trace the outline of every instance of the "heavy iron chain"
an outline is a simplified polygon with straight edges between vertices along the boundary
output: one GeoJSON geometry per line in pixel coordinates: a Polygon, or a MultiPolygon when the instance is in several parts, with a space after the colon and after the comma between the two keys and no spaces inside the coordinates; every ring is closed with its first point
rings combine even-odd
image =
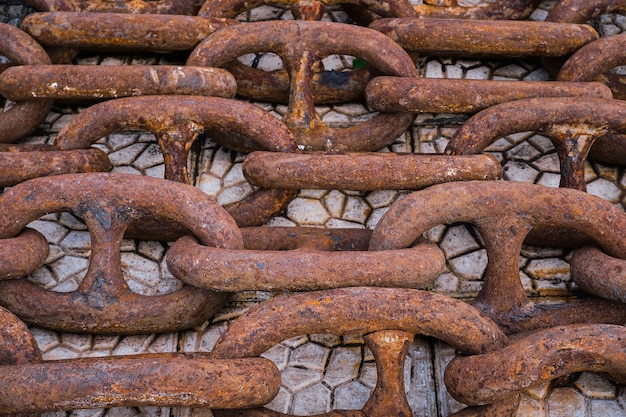
{"type": "Polygon", "coordinates": [[[483,7],[461,6],[455,1],[426,1],[416,7],[402,0],[341,3],[351,18],[370,27],[319,21],[332,1],[285,2],[299,21],[240,23],[232,18],[265,2],[27,0],[38,11],[24,19],[22,30],[0,23],[0,52],[10,63],[0,66],[0,94],[16,104],[0,115],[0,187],[7,187],[0,196],[0,395],[0,411],[10,414],[119,406],[211,407],[215,416],[284,416],[263,407],[278,393],[282,378],[275,364],[259,355],[287,338],[310,333],[362,335],[376,362],[378,382],[362,410],[333,410],[327,416],[412,416],[404,389],[404,363],[411,342],[418,333],[443,340],[459,351],[444,373],[447,390],[467,407],[455,416],[516,416],[522,390],[579,371],[604,372],[617,382],[626,383],[626,216],[623,209],[585,192],[585,162],[588,156],[623,166],[625,160],[626,111],[623,76],[608,70],[624,64],[623,35],[599,39],[595,30],[584,23],[600,13],[626,9],[622,0],[564,0],[555,5],[545,22],[510,21],[527,17],[539,2],[531,0],[497,1],[483,7]],[[44,361],[26,323],[54,330],[100,334],[136,334],[185,330],[209,320],[225,305],[231,293],[246,291],[290,291],[254,306],[233,321],[210,353],[181,353],[44,361]],[[280,213],[302,189],[405,190],[413,191],[394,203],[372,230],[260,227],[280,213]],[[92,242],[87,274],[75,292],[52,292],[22,278],[43,266],[50,252],[44,235],[26,226],[43,215],[68,211],[86,223],[92,242]],[[423,238],[434,226],[458,223],[474,224],[489,258],[481,291],[470,303],[426,290],[447,267],[443,250],[423,238]],[[493,57],[541,57],[559,81],[529,82],[419,79],[414,60],[418,54],[493,57]],[[223,208],[190,183],[187,165],[190,149],[202,132],[230,150],[247,153],[242,172],[259,189],[246,199],[223,208]],[[571,278],[590,295],[583,299],[550,306],[530,300],[520,280],[518,260],[523,243],[573,248],[571,278]],[[500,180],[504,172],[496,157],[481,153],[501,137],[524,131],[540,131],[550,138],[559,158],[562,189],[500,180]],[[167,268],[183,284],[171,294],[149,297],[132,292],[121,268],[121,242],[126,237],[175,241],[167,251],[167,268]],[[165,162],[164,179],[107,173],[113,166],[104,152],[90,146],[106,135],[127,130],[150,131],[156,138],[165,162]],[[440,155],[379,153],[412,125],[417,113],[478,113],[459,128],[440,155]],[[186,53],[186,65],[83,66],[67,64],[79,50],[186,53]],[[95,100],[60,131],[50,146],[19,143],[39,126],[56,100],[95,100]],[[363,100],[380,114],[347,129],[326,126],[314,105],[363,100]],[[286,70],[269,74],[236,62],[237,56],[268,51],[281,56],[286,70]],[[346,54],[365,61],[366,67],[349,72],[323,71],[322,59],[331,54],[346,54]],[[287,104],[283,120],[236,97],[287,104]],[[60,55],[54,48],[72,48],[60,55]]]}

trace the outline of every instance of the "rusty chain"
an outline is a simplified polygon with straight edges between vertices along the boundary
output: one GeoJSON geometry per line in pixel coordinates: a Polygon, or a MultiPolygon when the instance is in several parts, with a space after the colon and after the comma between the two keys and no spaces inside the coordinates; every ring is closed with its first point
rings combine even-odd
{"type": "Polygon", "coordinates": [[[415,334],[443,340],[459,351],[444,373],[450,395],[469,406],[453,416],[515,416],[523,390],[580,371],[604,372],[620,383],[626,382],[624,327],[626,320],[626,215],[621,207],[586,193],[587,157],[624,165],[626,109],[623,103],[623,77],[608,70],[624,64],[622,35],[602,39],[586,22],[604,12],[626,10],[622,0],[561,0],[543,22],[501,20],[526,18],[537,6],[537,0],[497,1],[485,6],[461,6],[454,0],[429,0],[413,8],[407,1],[360,1],[341,3],[348,15],[370,28],[319,21],[326,10],[340,4],[333,1],[278,2],[303,21],[238,22],[233,18],[266,2],[157,0],[151,1],[24,0],[39,11],[25,18],[22,31],[0,23],[0,52],[10,63],[0,66],[0,94],[14,105],[0,115],[0,142],[17,143],[37,130],[56,100],[89,103],[47,144],[0,145],[0,238],[0,305],[0,377],[0,413],[32,413],[79,408],[163,406],[212,408],[215,416],[286,416],[263,407],[277,395],[282,378],[273,362],[260,357],[270,347],[294,336],[315,333],[362,336],[376,363],[378,381],[362,410],[332,410],[325,416],[412,416],[404,388],[404,362],[415,334]],[[176,353],[45,361],[25,323],[55,330],[101,334],[133,334],[177,331],[201,325],[223,308],[233,291],[297,291],[262,302],[231,322],[210,353],[176,353]],[[303,189],[372,191],[389,190],[415,191],[397,200],[371,230],[267,226],[303,189]],[[25,279],[51,259],[47,237],[26,226],[47,214],[69,211],[85,224],[91,239],[88,271],[76,290],[66,293],[47,290],[25,279]],[[470,303],[428,290],[446,269],[446,253],[424,238],[439,225],[472,223],[488,257],[481,290],[470,303]],[[420,79],[414,61],[418,54],[472,57],[540,57],[560,81],[531,82],[420,79]],[[241,174],[258,189],[244,200],[223,207],[193,186],[187,167],[191,147],[202,133],[231,151],[246,153],[241,174]],[[561,189],[498,180],[504,171],[495,156],[482,154],[499,139],[526,131],[542,132],[551,140],[560,162],[561,189]],[[519,258],[523,243],[575,248],[570,260],[572,280],[588,294],[582,299],[549,306],[531,301],[520,280],[519,258]],[[121,266],[122,240],[127,237],[176,241],[165,251],[167,268],[181,282],[174,293],[149,297],[131,291],[121,266]],[[122,131],[149,131],[155,136],[164,158],[164,179],[98,172],[113,169],[107,154],[92,146],[103,137],[122,131]],[[451,138],[442,155],[380,151],[409,129],[417,113],[476,113],[451,138]],[[189,54],[185,65],[84,66],[51,64],[46,48],[82,50],[189,54]],[[316,105],[364,100],[378,114],[360,124],[336,129],[323,122],[316,105]],[[280,56],[286,70],[269,74],[236,61],[242,54],[272,52],[280,56]],[[333,54],[349,54],[367,65],[350,71],[325,71],[322,59],[333,54]],[[259,107],[234,97],[288,104],[281,121],[259,107]]]}

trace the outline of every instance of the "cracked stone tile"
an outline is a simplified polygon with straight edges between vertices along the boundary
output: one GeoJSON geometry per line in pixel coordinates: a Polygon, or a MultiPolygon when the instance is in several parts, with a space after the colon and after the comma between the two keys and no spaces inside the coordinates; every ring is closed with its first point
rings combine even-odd
{"type": "Polygon", "coordinates": [[[597,174],[591,165],[588,161],[585,161],[584,174],[585,182],[588,183],[598,178],[597,174]]]}
{"type": "Polygon", "coordinates": [[[485,148],[485,152],[504,152],[513,147],[514,145],[509,142],[506,138],[500,138],[485,148]]]}
{"type": "Polygon", "coordinates": [[[119,342],[120,336],[96,335],[93,338],[93,349],[113,349],[119,342]]]}
{"type": "Polygon", "coordinates": [[[65,251],[59,247],[53,244],[49,244],[49,253],[47,258],[46,259],[45,263],[48,264],[52,263],[66,255],[65,254],[65,251]]]}
{"type": "Polygon", "coordinates": [[[558,258],[549,258],[545,259],[531,260],[525,270],[532,278],[542,280],[551,280],[568,281],[570,278],[570,267],[568,263],[558,258]]]}
{"type": "Polygon", "coordinates": [[[489,68],[485,66],[481,66],[481,67],[471,69],[467,71],[465,75],[465,79],[485,80],[490,78],[489,77],[491,72],[490,68],[489,68]]]}
{"type": "Polygon", "coordinates": [[[223,187],[227,187],[244,183],[248,183],[244,176],[242,168],[243,164],[236,164],[232,166],[232,167],[224,177],[223,180],[223,187]]]}
{"type": "Polygon", "coordinates": [[[342,219],[361,223],[365,223],[368,217],[372,210],[362,197],[358,197],[350,196],[347,200],[344,210],[343,214],[342,219]]]}
{"type": "Polygon", "coordinates": [[[352,125],[351,120],[347,115],[337,112],[333,110],[334,111],[330,111],[323,116],[322,119],[323,122],[331,127],[335,126],[340,127],[352,125]]]}
{"type": "Polygon", "coordinates": [[[541,400],[545,399],[550,392],[550,382],[546,382],[534,386],[528,389],[524,392],[532,398],[537,400],[541,400]]]}
{"type": "Polygon", "coordinates": [[[143,152],[146,147],[146,144],[140,143],[134,143],[118,151],[113,152],[108,155],[110,160],[112,164],[117,165],[132,165],[133,161],[143,152]]]}
{"type": "Polygon", "coordinates": [[[444,235],[445,231],[447,230],[447,226],[442,224],[443,225],[438,225],[430,229],[425,233],[425,237],[430,241],[435,243],[439,243],[444,235]]]}
{"type": "Polygon", "coordinates": [[[545,172],[540,175],[538,181],[537,179],[536,184],[554,188],[558,188],[559,186],[561,177],[560,174],[548,173],[545,173],[545,172]]]}
{"type": "Polygon", "coordinates": [[[445,387],[443,375],[444,370],[448,363],[453,359],[455,353],[455,349],[437,339],[435,346],[434,355],[435,383],[440,407],[439,409],[441,414],[446,416],[454,413],[466,407],[465,404],[460,403],[450,396],[445,387]]]}
{"type": "Polygon", "coordinates": [[[262,55],[258,62],[257,68],[261,70],[270,72],[279,70],[284,68],[282,60],[279,56],[273,53],[269,52],[262,55]]]}
{"type": "Polygon", "coordinates": [[[554,144],[552,142],[549,138],[539,134],[535,134],[530,137],[526,140],[530,143],[541,152],[544,153],[551,152],[555,150],[554,144]]]}
{"type": "Polygon", "coordinates": [[[287,208],[287,214],[288,218],[301,225],[323,225],[330,217],[328,213],[320,201],[316,200],[300,198],[296,198],[290,202],[287,208]]]}
{"type": "Polygon", "coordinates": [[[61,280],[65,280],[73,276],[82,275],[79,277],[82,281],[82,278],[87,269],[89,262],[87,259],[79,257],[71,256],[66,256],[50,265],[50,267],[57,277],[61,280]]]}
{"type": "Polygon", "coordinates": [[[367,194],[365,198],[366,200],[373,209],[388,206],[394,202],[398,194],[398,192],[394,190],[376,190],[378,191],[373,191],[367,194]]]}
{"type": "Polygon", "coordinates": [[[614,184],[605,179],[600,178],[588,184],[587,185],[587,192],[590,194],[595,195],[603,199],[613,203],[618,203],[621,192],[621,190],[614,184]]]}
{"type": "Polygon", "coordinates": [[[427,62],[425,70],[425,78],[445,78],[442,65],[438,61],[434,60],[431,60],[427,62]]]}
{"type": "Polygon", "coordinates": [[[288,413],[290,406],[292,402],[292,394],[285,389],[281,386],[278,393],[271,402],[266,405],[265,407],[278,412],[284,413],[288,413]]]}
{"type": "Polygon", "coordinates": [[[519,272],[520,281],[524,290],[531,293],[534,291],[534,287],[533,280],[524,273],[523,272],[519,272]]]}
{"type": "Polygon", "coordinates": [[[531,165],[535,168],[541,171],[545,172],[560,173],[560,164],[558,156],[556,153],[552,153],[543,156],[533,161],[531,165]]]}
{"type": "Polygon", "coordinates": [[[322,381],[323,373],[324,372],[317,370],[288,367],[285,371],[282,372],[282,383],[290,392],[294,393],[312,385],[322,381]]]}
{"type": "Polygon", "coordinates": [[[73,350],[64,346],[60,345],[51,349],[47,352],[42,354],[42,360],[53,360],[70,359],[74,359],[80,357],[80,354],[73,350]]]}
{"type": "Polygon", "coordinates": [[[563,295],[568,293],[566,282],[554,281],[539,280],[534,282],[535,288],[539,295],[544,296],[556,296],[563,295]]]}
{"type": "Polygon", "coordinates": [[[480,246],[470,233],[465,225],[454,226],[449,227],[445,235],[441,241],[440,246],[447,258],[452,258],[457,256],[480,248],[480,246]]]}
{"type": "Polygon", "coordinates": [[[262,354],[261,356],[274,362],[279,370],[284,370],[287,366],[289,362],[290,350],[289,348],[283,345],[279,344],[274,346],[262,354]]]}
{"type": "Polygon", "coordinates": [[[165,334],[160,334],[156,336],[150,345],[148,352],[152,353],[156,353],[175,352],[177,344],[177,335],[174,333],[167,333],[165,334]]]}
{"type": "Polygon", "coordinates": [[[363,359],[364,362],[361,368],[360,374],[358,380],[365,386],[373,390],[375,388],[377,381],[377,372],[375,363],[370,361],[366,361],[365,356],[363,359]]]}
{"type": "Polygon", "coordinates": [[[55,244],[59,244],[63,239],[69,232],[66,228],[56,223],[49,221],[35,220],[26,226],[34,229],[41,233],[46,239],[50,243],[55,244]]]}
{"type": "Polygon", "coordinates": [[[27,276],[29,281],[39,285],[44,288],[48,289],[52,288],[58,284],[58,282],[53,274],[45,267],[43,267],[33,272],[33,273],[27,276]]]}
{"type": "Polygon", "coordinates": [[[547,71],[543,68],[539,68],[539,69],[533,71],[529,74],[522,80],[526,81],[548,81],[550,80],[550,76],[547,71]]]}
{"type": "Polygon", "coordinates": [[[199,181],[194,185],[210,196],[213,197],[217,196],[222,187],[221,179],[211,175],[204,173],[202,173],[199,178],[199,181]]]}
{"type": "Polygon", "coordinates": [[[114,166],[112,170],[111,169],[111,173],[121,174],[136,175],[143,175],[142,172],[131,166],[114,166]]]}
{"type": "Polygon", "coordinates": [[[330,411],[331,397],[331,393],[330,389],[321,384],[317,384],[299,391],[293,395],[292,412],[297,415],[311,415],[324,413],[330,411]]]}
{"type": "Polygon", "coordinates": [[[78,219],[69,212],[62,212],[59,216],[59,223],[70,229],[75,230],[88,230],[84,222],[78,219]]]}
{"type": "Polygon", "coordinates": [[[341,344],[341,338],[338,336],[330,334],[312,334],[314,335],[309,335],[309,339],[313,342],[329,348],[332,348],[341,344]]]}
{"type": "Polygon", "coordinates": [[[540,413],[540,403],[536,400],[529,397],[525,395],[521,395],[520,403],[517,412],[516,417],[544,417],[544,415],[540,413]]]}
{"type": "Polygon", "coordinates": [[[137,157],[132,165],[140,169],[146,169],[164,163],[163,155],[158,145],[156,144],[149,144],[141,154],[137,157]]]}
{"type": "Polygon", "coordinates": [[[334,391],[334,396],[333,409],[338,410],[361,410],[370,396],[372,391],[372,389],[357,381],[351,381],[347,383],[339,386],[334,391]]]}
{"type": "Polygon", "coordinates": [[[509,65],[496,69],[493,74],[496,76],[500,76],[517,79],[520,79],[527,74],[528,71],[526,69],[515,64],[509,64],[509,65]]]}
{"type": "Polygon", "coordinates": [[[59,117],[54,121],[50,127],[49,131],[52,132],[57,133],[59,132],[68,125],[73,117],[73,115],[68,114],[64,114],[59,117]]]}
{"type": "Polygon", "coordinates": [[[503,170],[503,177],[508,180],[520,182],[533,183],[539,174],[539,171],[536,170],[529,165],[528,164],[514,161],[509,161],[504,165],[503,170]]]}
{"type": "Polygon", "coordinates": [[[156,241],[141,241],[138,245],[138,252],[143,255],[152,260],[157,262],[161,261],[165,253],[165,249],[161,243],[156,241]]]}
{"type": "Polygon", "coordinates": [[[308,369],[319,370],[323,370],[326,364],[327,359],[330,352],[330,349],[321,346],[314,343],[307,343],[298,347],[291,353],[290,366],[300,366],[308,369]]]}
{"type": "Polygon", "coordinates": [[[63,333],[61,337],[61,344],[77,352],[85,351],[91,348],[91,336],[87,335],[83,335],[67,333],[63,333]]]}
{"type": "Polygon", "coordinates": [[[308,340],[309,340],[307,336],[297,336],[283,341],[282,344],[291,348],[294,349],[308,342],[308,340]]]}
{"type": "Polygon", "coordinates": [[[327,209],[329,214],[334,217],[340,217],[343,211],[344,206],[346,199],[346,195],[339,191],[335,190],[329,192],[324,199],[324,203],[327,209]]]}
{"type": "Polygon", "coordinates": [[[606,379],[595,373],[587,372],[583,372],[579,378],[576,381],[574,385],[579,389],[582,394],[589,398],[598,399],[608,399],[615,398],[616,392],[615,386],[614,386],[606,379]]]}
{"type": "Polygon", "coordinates": [[[334,228],[341,228],[360,229],[364,229],[365,227],[363,224],[344,220],[336,219],[331,219],[327,222],[326,222],[324,226],[331,229],[334,228]]]}
{"type": "Polygon", "coordinates": [[[457,274],[467,280],[476,280],[481,279],[488,262],[486,250],[482,249],[482,250],[475,251],[453,259],[449,259],[448,263],[451,269],[457,274]]]}
{"type": "Polygon", "coordinates": [[[422,142],[427,141],[431,141],[437,139],[440,135],[438,129],[435,127],[419,127],[418,130],[418,136],[420,141],[422,142]]]}
{"type": "Polygon", "coordinates": [[[625,410],[614,400],[596,400],[590,400],[591,406],[591,416],[616,417],[623,417],[625,414],[625,410]]]}
{"type": "Polygon", "coordinates": [[[614,183],[616,183],[618,179],[619,175],[619,171],[618,167],[612,166],[607,166],[600,163],[595,163],[594,165],[597,172],[599,176],[614,183]]]}
{"type": "Polygon", "coordinates": [[[160,280],[159,264],[155,262],[134,253],[122,253],[121,260],[121,265],[124,276],[130,288],[133,292],[145,295],[153,295],[153,288],[157,286],[160,280]]]}
{"type": "Polygon", "coordinates": [[[454,64],[452,65],[446,65],[445,68],[445,77],[441,77],[443,78],[456,79],[462,79],[463,77],[463,69],[458,65],[454,64]]]}
{"type": "Polygon", "coordinates": [[[301,197],[307,198],[322,199],[328,192],[327,190],[315,189],[302,189],[301,191],[300,189],[298,196],[301,197]]]}
{"type": "Polygon", "coordinates": [[[483,282],[481,281],[472,281],[462,280],[460,281],[460,285],[459,287],[461,292],[468,296],[474,296],[479,293],[482,287],[483,282]]]}
{"type": "Polygon", "coordinates": [[[366,223],[367,228],[371,229],[375,228],[378,222],[382,217],[389,209],[389,207],[381,207],[383,208],[379,208],[372,211],[366,223]]]}
{"type": "Polygon", "coordinates": [[[321,60],[324,68],[324,70],[329,71],[334,70],[339,71],[343,69],[344,68],[344,64],[341,59],[338,55],[330,55],[321,60]]]}
{"type": "Polygon", "coordinates": [[[549,417],[585,417],[585,399],[578,391],[572,388],[556,388],[551,393],[547,400],[547,404],[549,412],[549,417]]]}
{"type": "Polygon", "coordinates": [[[253,187],[248,183],[232,186],[228,188],[223,189],[220,193],[217,199],[218,203],[223,206],[242,200],[253,192],[253,187]]]}
{"type": "Polygon", "coordinates": [[[349,104],[335,105],[333,109],[337,112],[345,114],[345,115],[353,117],[365,115],[370,113],[362,104],[358,103],[347,103],[349,104]]]}
{"type": "Polygon", "coordinates": [[[332,388],[356,378],[358,376],[359,368],[361,361],[361,347],[339,347],[332,350],[329,362],[326,368],[324,379],[323,381],[332,388]]]}
{"type": "Polygon", "coordinates": [[[126,336],[120,339],[119,343],[113,350],[113,355],[129,355],[142,353],[146,353],[147,349],[148,349],[151,342],[155,335],[134,335],[132,336],[126,336]]]}
{"type": "Polygon", "coordinates": [[[214,154],[213,160],[209,172],[219,178],[222,178],[230,169],[232,165],[231,158],[231,152],[223,148],[219,148],[214,154]]]}
{"type": "Polygon", "coordinates": [[[541,152],[535,148],[529,143],[526,141],[517,145],[511,149],[505,152],[505,156],[507,159],[511,159],[523,161],[531,161],[535,159],[541,155],[541,152]]]}
{"type": "Polygon", "coordinates": [[[52,331],[35,327],[31,327],[30,331],[36,341],[39,348],[42,353],[46,353],[48,351],[52,349],[60,344],[60,335],[52,331]]]}
{"type": "Polygon", "coordinates": [[[445,273],[438,276],[432,285],[433,291],[443,293],[448,293],[457,292],[459,287],[459,278],[453,274],[449,273],[445,273]]]}
{"type": "Polygon", "coordinates": [[[91,250],[91,244],[90,233],[86,231],[70,231],[60,243],[60,246],[70,250],[75,249],[80,249],[86,251],[91,250]]]}

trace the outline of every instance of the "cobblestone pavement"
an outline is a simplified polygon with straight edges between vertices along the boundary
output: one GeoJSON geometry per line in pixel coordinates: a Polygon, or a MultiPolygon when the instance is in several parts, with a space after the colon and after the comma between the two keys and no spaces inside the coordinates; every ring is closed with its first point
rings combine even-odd
{"type": "MultiPolygon", "coordinates": [[[[281,342],[263,355],[274,361],[282,372],[282,389],[270,405],[274,410],[309,416],[335,409],[361,409],[376,383],[376,371],[372,356],[360,337],[326,335],[305,335],[281,342]]],[[[232,302],[211,322],[189,331],[147,336],[98,336],[57,333],[37,328],[31,328],[46,360],[152,352],[209,351],[229,322],[248,307],[274,294],[250,292],[237,294],[232,302]]],[[[626,389],[596,374],[583,373],[529,389],[523,396],[518,416],[556,417],[626,416],[626,389]]],[[[324,227],[373,228],[388,208],[404,192],[395,190],[369,192],[301,190],[282,215],[270,221],[269,225],[280,226],[308,225],[324,227]]],[[[86,272],[90,250],[90,236],[84,224],[69,214],[43,216],[30,225],[45,235],[52,248],[46,265],[29,277],[32,281],[55,291],[74,291],[86,272]]],[[[447,394],[443,382],[443,369],[454,353],[450,347],[434,339],[417,336],[405,364],[406,391],[415,416],[445,416],[463,407],[447,394]]],[[[473,297],[480,289],[487,258],[477,233],[466,224],[432,228],[427,237],[442,247],[447,259],[447,270],[431,285],[433,291],[461,298],[473,297]]],[[[530,132],[516,134],[500,139],[488,149],[502,162],[506,180],[536,183],[556,187],[559,182],[559,165],[555,149],[547,138],[530,132]]],[[[242,174],[243,155],[222,148],[206,138],[196,142],[189,163],[193,183],[224,205],[241,199],[254,191],[242,174]]],[[[497,79],[504,80],[546,80],[550,77],[537,61],[503,60],[477,60],[422,57],[415,62],[422,76],[433,78],[497,79]]],[[[546,302],[558,302],[576,290],[569,276],[568,251],[524,246],[519,261],[521,278],[528,293],[546,302]]],[[[163,257],[169,244],[163,242],[126,240],[122,246],[124,275],[134,292],[151,295],[171,292],[181,285],[167,270],[163,257]]],[[[142,132],[111,134],[94,145],[108,154],[117,172],[164,177],[163,158],[153,135],[142,132]]],[[[420,114],[412,126],[386,151],[440,153],[466,115],[420,114]]],[[[626,175],[624,170],[591,162],[586,167],[587,191],[626,208],[626,175]]],[[[45,413],[46,417],[77,416],[209,416],[210,411],[146,407],[45,413]]],[[[184,63],[184,57],[143,55],[108,56],[81,54],[76,63],[87,65],[184,63]]],[[[38,143],[49,142],[82,107],[73,105],[57,106],[28,142],[38,143]]],[[[334,126],[349,125],[372,116],[361,103],[317,108],[325,123],[334,126]]],[[[607,14],[591,22],[602,36],[613,35],[626,29],[626,16],[607,14]]],[[[16,25],[29,10],[16,0],[5,0],[0,6],[0,21],[16,25]]],[[[290,12],[266,5],[240,17],[247,20],[291,18],[290,12]]],[[[266,70],[275,70],[283,64],[276,55],[266,54],[239,58],[266,70]]],[[[341,69],[351,65],[351,57],[333,56],[323,61],[326,69],[341,69]]],[[[554,1],[544,1],[530,18],[542,21],[554,1]]],[[[286,106],[257,103],[278,118],[286,112],[286,106]]],[[[343,21],[347,19],[341,11],[333,8],[324,19],[343,21]]]]}

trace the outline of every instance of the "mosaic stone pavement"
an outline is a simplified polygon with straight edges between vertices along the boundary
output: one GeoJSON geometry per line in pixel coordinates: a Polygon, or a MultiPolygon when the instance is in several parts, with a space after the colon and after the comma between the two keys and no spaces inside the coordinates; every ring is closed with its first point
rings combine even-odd
{"type": "MultiPolygon", "coordinates": [[[[263,355],[274,361],[282,372],[282,388],[269,407],[275,410],[300,415],[311,415],[335,409],[361,409],[376,383],[376,370],[372,355],[360,337],[325,335],[305,335],[281,342],[263,355]]],[[[272,296],[263,292],[237,293],[232,302],[211,322],[185,332],[143,336],[101,336],[58,333],[32,327],[32,331],[46,360],[159,352],[186,352],[209,351],[228,324],[248,307],[272,296]]],[[[557,417],[626,416],[626,388],[593,373],[582,373],[528,390],[523,396],[518,416],[557,417]]],[[[268,223],[274,226],[296,226],[373,228],[391,204],[406,192],[391,190],[370,192],[301,190],[283,214],[268,223]]],[[[73,291],[87,271],[90,248],[89,234],[82,222],[67,213],[45,216],[29,225],[45,234],[51,249],[46,265],[28,278],[53,291],[73,291]]],[[[454,353],[451,347],[429,337],[416,337],[405,363],[406,391],[415,416],[445,416],[464,407],[448,396],[443,383],[443,369],[454,353]]],[[[447,270],[432,285],[431,290],[459,298],[472,298],[480,289],[487,258],[478,234],[466,224],[432,228],[427,237],[438,244],[446,254],[447,270]]],[[[193,183],[223,205],[241,200],[254,190],[241,173],[244,155],[221,148],[208,138],[199,138],[188,163],[193,183]]],[[[529,132],[504,137],[487,149],[501,161],[506,180],[536,183],[556,187],[559,182],[558,158],[548,138],[529,132]]],[[[528,294],[547,302],[558,302],[576,290],[569,276],[568,251],[559,249],[524,246],[520,258],[520,276],[528,294]]],[[[498,79],[508,80],[548,80],[548,75],[538,61],[502,60],[485,61],[422,57],[415,62],[422,76],[432,78],[498,79]]],[[[167,271],[164,260],[168,242],[124,240],[122,260],[125,277],[133,291],[149,296],[170,292],[182,285],[167,271]]],[[[106,152],[114,165],[113,172],[163,177],[163,159],[153,135],[142,132],[127,132],[110,135],[94,145],[106,152]]],[[[468,115],[420,114],[411,128],[384,151],[442,153],[449,138],[468,115]]],[[[591,162],[586,165],[587,191],[626,208],[626,174],[624,170],[591,162]]],[[[211,411],[146,407],[45,413],[44,417],[85,416],[211,416],[211,411]]],[[[28,142],[50,142],[82,107],[68,105],[55,107],[46,120],[28,142]]],[[[326,124],[339,127],[352,124],[372,116],[363,104],[352,104],[317,108],[326,124]]],[[[82,54],[76,63],[88,65],[183,63],[176,57],[150,56],[105,56],[82,54]]],[[[610,13],[591,22],[602,36],[614,35],[626,29],[626,17],[610,13]]],[[[28,9],[15,0],[6,0],[0,7],[0,21],[17,25],[28,9]]],[[[290,19],[290,12],[280,8],[265,6],[242,15],[240,20],[290,19]]],[[[260,56],[244,56],[239,60],[265,70],[277,70],[283,63],[273,53],[260,56]]],[[[351,66],[351,57],[333,56],[324,60],[324,68],[339,70],[351,66]]],[[[530,18],[541,21],[555,1],[544,1],[530,18]]],[[[255,103],[280,119],[287,106],[255,103]]],[[[344,21],[346,16],[334,8],[325,16],[325,20],[344,21]]]]}

